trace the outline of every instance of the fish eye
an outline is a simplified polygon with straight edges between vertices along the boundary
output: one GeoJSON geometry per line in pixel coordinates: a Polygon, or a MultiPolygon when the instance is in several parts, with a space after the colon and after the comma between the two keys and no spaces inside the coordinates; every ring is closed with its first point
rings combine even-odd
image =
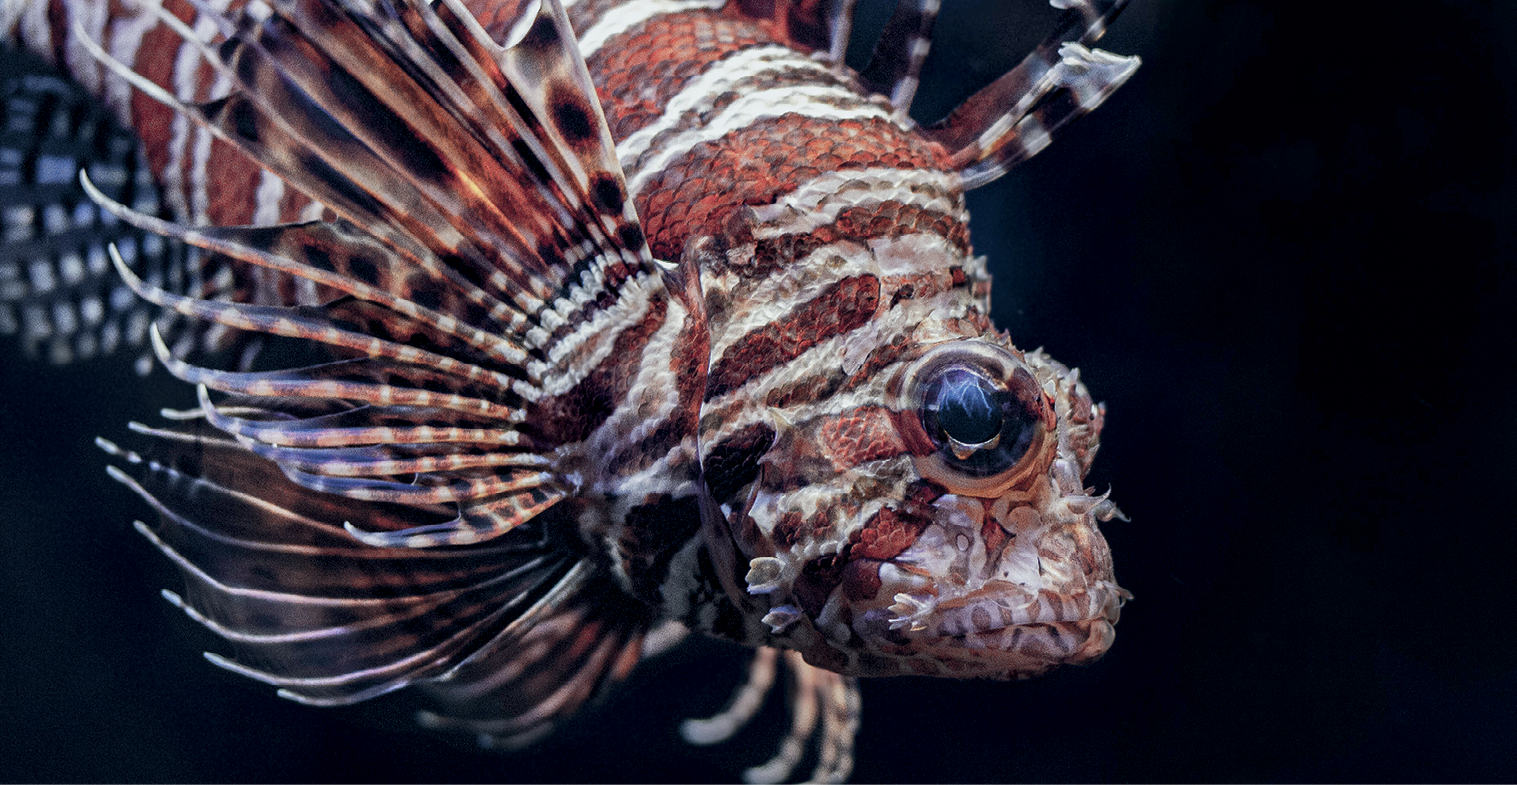
{"type": "Polygon", "coordinates": [[[905,399],[901,401],[903,413],[915,412],[915,423],[908,414],[904,419],[917,438],[917,465],[923,475],[948,487],[952,492],[985,495],[996,495],[1033,474],[1054,424],[1052,405],[1029,369],[1009,352],[982,341],[955,341],[933,348],[907,371],[905,399]]]}
{"type": "Polygon", "coordinates": [[[1026,453],[1036,433],[1038,421],[1022,407],[1010,391],[969,368],[951,366],[938,373],[924,386],[922,407],[919,412],[923,427],[945,461],[970,476],[982,477],[998,474],[1015,465],[1026,453]]]}

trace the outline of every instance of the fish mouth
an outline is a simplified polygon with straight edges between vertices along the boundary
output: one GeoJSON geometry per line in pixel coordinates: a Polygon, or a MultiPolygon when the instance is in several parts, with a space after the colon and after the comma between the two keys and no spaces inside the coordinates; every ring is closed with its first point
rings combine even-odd
{"type": "MultiPolygon", "coordinates": [[[[923,629],[938,637],[952,637],[970,634],[983,634],[1020,626],[1105,621],[1113,625],[1119,620],[1121,606],[1132,595],[1114,583],[1103,580],[1084,590],[1065,595],[1044,589],[1032,592],[1017,584],[998,586],[993,583],[970,595],[934,604],[930,617],[923,629]]],[[[916,599],[902,592],[890,610],[898,613],[911,610],[916,599]]],[[[891,622],[898,628],[910,625],[908,620],[891,622]]]]}
{"type": "Polygon", "coordinates": [[[1040,675],[1061,666],[1089,664],[1102,656],[1112,647],[1121,606],[1132,594],[1107,580],[1081,592],[1062,594],[1046,590],[1031,593],[1021,589],[979,593],[977,597],[946,601],[935,606],[916,621],[902,624],[901,611],[917,610],[918,599],[903,593],[889,609],[888,630],[882,630],[887,652],[916,655],[907,666],[916,673],[964,678],[1022,679],[1040,675]]]}
{"type": "Polygon", "coordinates": [[[1133,596],[1115,582],[1109,549],[1091,514],[1064,515],[1030,506],[998,516],[975,500],[962,497],[939,498],[936,518],[910,548],[879,566],[883,597],[891,600],[864,614],[864,624],[895,651],[926,650],[943,663],[944,675],[1025,678],[1060,666],[1097,660],[1112,644],[1122,605],[1133,596]]]}

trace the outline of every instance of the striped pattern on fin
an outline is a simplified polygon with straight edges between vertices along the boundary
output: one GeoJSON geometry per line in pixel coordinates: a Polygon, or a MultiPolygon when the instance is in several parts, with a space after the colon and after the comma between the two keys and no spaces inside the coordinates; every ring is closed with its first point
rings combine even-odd
{"type": "Polygon", "coordinates": [[[1137,56],[1125,57],[1085,47],[1101,37],[1112,19],[1124,8],[1128,0],[1050,0],[1053,6],[1065,10],[1055,28],[1018,66],[966,100],[945,118],[922,131],[952,152],[951,166],[963,175],[965,190],[985,185],[1047,146],[1055,132],[1073,120],[1097,107],[1135,72],[1141,61],[1137,56]]]}
{"type": "Polygon", "coordinates": [[[689,744],[710,745],[728,741],[754,719],[774,685],[780,663],[792,672],[785,691],[789,708],[789,726],[775,754],[767,761],[744,771],[745,783],[775,783],[787,781],[810,748],[815,748],[816,764],[806,782],[844,782],[852,770],[855,738],[859,722],[860,700],[858,678],[843,676],[807,663],[798,652],[761,647],[754,655],[747,681],[738,687],[725,710],[711,717],[687,720],[681,727],[681,734],[689,744]]]}
{"type": "Polygon", "coordinates": [[[324,350],[334,361],[285,369],[224,371],[195,365],[154,334],[154,350],[173,375],[235,397],[235,416],[201,393],[202,414],[249,453],[275,462],[289,481],[307,490],[363,502],[455,509],[451,519],[375,531],[350,521],[350,534],[375,547],[464,545],[501,536],[570,494],[574,484],[556,469],[552,457],[573,429],[555,428],[554,417],[580,418],[573,407],[549,405],[608,364],[636,364],[638,358],[606,355],[620,333],[640,328],[640,313],[662,312],[664,267],[654,263],[640,229],[598,100],[558,1],[529,4],[516,24],[495,26],[503,47],[456,1],[254,0],[233,19],[218,19],[215,47],[166,10],[157,15],[231,85],[223,98],[191,105],[122,66],[92,42],[85,43],[96,58],[150,96],[193,119],[335,213],[333,220],[259,227],[188,227],[142,214],[116,202],[85,180],[92,197],[116,218],[318,292],[320,305],[298,299],[252,304],[183,296],[118,267],[135,293],[179,316],[239,333],[275,336],[324,350]],[[351,412],[381,408],[413,438],[399,446],[351,412]],[[454,429],[493,434],[483,442],[444,436],[430,424],[441,418],[454,429]],[[296,429],[321,443],[296,445],[282,440],[296,429]]]}
{"type": "Polygon", "coordinates": [[[899,118],[906,119],[920,80],[921,71],[930,49],[932,29],[942,0],[899,0],[876,45],[871,61],[860,73],[861,82],[870,91],[887,95],[899,118]]]}
{"type": "MultiPolygon", "coordinates": [[[[191,106],[113,61],[95,45],[94,54],[150,96],[184,113],[318,201],[405,256],[432,256],[519,313],[517,324],[546,343],[552,330],[587,302],[604,303],[628,278],[653,269],[601,112],[557,3],[545,3],[520,40],[507,50],[493,43],[466,12],[450,4],[401,3],[379,7],[360,0],[291,0],[270,6],[253,2],[235,21],[232,35],[216,48],[203,44],[199,54],[232,81],[231,93],[221,99],[191,106]]],[[[164,12],[161,20],[192,43],[198,40],[184,23],[164,12]]]]}
{"type": "MultiPolygon", "coordinates": [[[[515,429],[525,416],[520,406],[537,391],[515,362],[528,356],[515,344],[416,303],[424,286],[392,269],[396,263],[365,244],[361,235],[343,223],[264,227],[209,227],[193,231],[131,213],[98,195],[102,203],[141,224],[175,232],[181,239],[312,280],[346,295],[319,307],[260,306],[179,297],[142,281],[117,260],[123,278],[141,297],[185,316],[242,330],[321,344],[347,359],[295,369],[231,372],[200,367],[178,358],[155,333],[154,347],[165,367],[182,379],[255,400],[238,404],[248,414],[224,418],[202,391],[202,409],[212,423],[238,436],[245,448],[280,465],[289,479],[307,488],[355,499],[417,505],[450,503],[458,506],[452,521],[391,531],[370,532],[354,526],[358,537],[378,546],[460,544],[500,535],[565,496],[567,491],[536,444],[515,429]],[[333,408],[387,407],[391,424],[377,429],[358,416],[334,422],[333,408]],[[282,435],[305,422],[307,441],[295,443],[282,435]],[[404,446],[395,444],[397,421],[407,432],[404,446]],[[443,416],[447,429],[435,424],[443,416]]],[[[469,312],[461,303],[437,300],[459,314],[469,312]]]]}
{"type": "Polygon", "coordinates": [[[537,618],[518,621],[519,633],[499,636],[438,679],[424,684],[424,691],[442,706],[438,711],[419,714],[424,727],[474,733],[482,747],[516,749],[537,740],[612,683],[622,680],[640,660],[645,636],[654,621],[650,608],[627,595],[613,577],[601,570],[590,575],[587,563],[575,569],[586,573],[581,586],[558,602],[543,602],[528,612],[537,618]]]}
{"type": "Polygon", "coordinates": [[[232,645],[234,658],[207,653],[213,663],[274,686],[287,698],[318,705],[347,704],[380,695],[419,680],[439,678],[500,638],[516,636],[533,608],[562,601],[578,588],[579,557],[557,537],[547,520],[533,521],[487,544],[429,549],[375,547],[353,540],[340,521],[375,530],[396,530],[416,525],[419,520],[445,520],[452,513],[446,506],[418,507],[356,502],[306,490],[202,419],[190,419],[161,429],[132,425],[148,441],[143,455],[100,441],[125,467],[111,466],[111,474],[145,499],[158,513],[159,523],[137,528],[179,567],[187,582],[184,594],[164,593],[171,602],[232,645]]]}

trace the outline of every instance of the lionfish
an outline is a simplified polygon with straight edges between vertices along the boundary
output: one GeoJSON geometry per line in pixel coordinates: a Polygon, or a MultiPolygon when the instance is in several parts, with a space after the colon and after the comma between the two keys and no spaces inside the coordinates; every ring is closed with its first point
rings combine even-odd
{"type": "Polygon", "coordinates": [[[1085,483],[1105,416],[1074,371],[991,326],[986,262],[971,252],[964,195],[1042,149],[1060,127],[1100,104],[1139,63],[1091,48],[1125,0],[1056,0],[1058,26],[1017,66],[931,126],[908,116],[940,0],[900,0],[862,72],[843,64],[856,0],[2,0],[0,29],[65,72],[7,76],[0,325],[64,361],[147,340],[168,372],[197,386],[199,406],[152,426],[133,423],[134,449],[102,440],[112,475],[153,506],[159,522],[136,527],[184,573],[186,591],[164,596],[229,643],[233,654],[205,656],[305,704],[350,704],[414,684],[436,704],[423,723],[473,733],[486,745],[526,744],[689,629],[757,648],[749,680],[722,714],[683,727],[691,742],[722,741],[754,715],[780,664],[791,669],[791,728],[776,757],[747,776],[783,780],[810,749],[817,780],[847,777],[860,707],[855,677],[906,674],[1015,679],[1098,658],[1108,649],[1123,600],[1098,523],[1121,513],[1085,483]]]}

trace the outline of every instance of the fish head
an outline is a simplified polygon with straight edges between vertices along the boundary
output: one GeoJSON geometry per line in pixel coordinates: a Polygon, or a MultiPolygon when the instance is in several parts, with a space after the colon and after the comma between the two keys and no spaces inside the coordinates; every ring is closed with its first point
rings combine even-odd
{"type": "Polygon", "coordinates": [[[1083,485],[1103,427],[1104,407],[1094,404],[1078,374],[1040,352],[1018,352],[1004,334],[986,330],[920,347],[880,377],[875,394],[801,421],[788,422],[776,411],[776,433],[733,531],[748,552],[747,592],[766,599],[770,644],[798,650],[816,666],[854,675],[923,674],[961,677],[1024,678],[1067,664],[1091,662],[1108,650],[1125,593],[1114,581],[1111,555],[1097,523],[1121,515],[1108,499],[1083,485]]]}

